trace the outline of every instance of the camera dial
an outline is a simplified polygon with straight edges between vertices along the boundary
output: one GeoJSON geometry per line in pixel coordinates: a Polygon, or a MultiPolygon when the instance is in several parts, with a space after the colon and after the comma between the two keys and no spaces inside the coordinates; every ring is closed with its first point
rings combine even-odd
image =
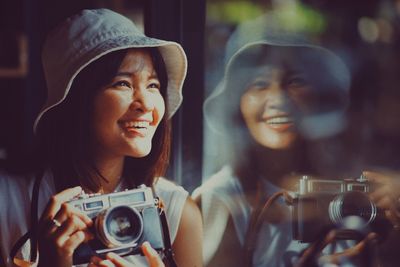
{"type": "Polygon", "coordinates": [[[112,207],[99,213],[95,221],[95,225],[99,239],[109,248],[123,246],[132,246],[136,244],[139,240],[142,235],[143,231],[143,221],[142,217],[137,210],[131,207],[122,205],[124,206],[118,206],[112,207]]]}

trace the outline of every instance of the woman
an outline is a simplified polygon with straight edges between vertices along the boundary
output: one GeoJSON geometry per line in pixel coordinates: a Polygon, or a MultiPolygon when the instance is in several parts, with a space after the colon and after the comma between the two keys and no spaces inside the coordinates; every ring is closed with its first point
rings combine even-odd
{"type": "MultiPolygon", "coordinates": [[[[170,134],[170,119],[182,101],[181,89],[186,72],[186,58],[184,52],[179,44],[147,37],[141,33],[129,19],[107,9],[85,10],[67,20],[49,34],[43,49],[43,63],[48,89],[47,103],[36,119],[35,128],[40,158],[36,174],[41,180],[38,191],[38,214],[40,218],[38,228],[38,266],[72,266],[75,249],[96,237],[90,230],[94,222],[87,214],[68,204],[70,200],[79,196],[84,192],[105,194],[135,188],[142,184],[153,187],[154,192],[164,203],[172,246],[178,266],[201,266],[201,237],[202,233],[200,213],[183,189],[160,177],[164,174],[169,156],[170,134]]],[[[32,178],[12,177],[4,173],[0,176],[1,194],[4,198],[1,208],[2,220],[0,229],[2,258],[8,266],[14,266],[9,256],[11,247],[28,228],[32,187],[34,182],[32,178]]],[[[115,253],[108,253],[104,258],[92,256],[90,266],[146,266],[146,258],[139,255],[123,257],[115,253]]],[[[159,256],[145,241],[141,249],[151,266],[164,266],[159,256]]],[[[18,256],[25,260],[29,259],[29,248],[35,244],[27,242],[22,248],[18,256]]]]}
{"type": "MultiPolygon", "coordinates": [[[[327,139],[340,132],[345,125],[343,114],[347,104],[350,75],[344,63],[333,53],[323,48],[309,44],[300,36],[280,31],[267,31],[268,24],[249,23],[248,27],[239,28],[230,39],[224,80],[219,84],[215,92],[205,102],[204,109],[206,120],[214,131],[219,133],[224,140],[228,164],[215,174],[194,192],[194,196],[201,205],[204,221],[204,261],[206,266],[247,266],[249,257],[254,266],[290,266],[299,260],[300,254],[309,245],[293,240],[291,210],[283,201],[275,201],[265,214],[261,215],[262,206],[275,193],[282,190],[293,192],[297,191],[296,185],[301,174],[323,177],[336,177],[331,170],[341,165],[333,164],[327,169],[325,157],[333,155],[327,152],[317,154],[316,147],[320,140],[327,139]],[[261,222],[258,230],[254,226],[261,222]]],[[[347,242],[339,242],[335,251],[342,251],[348,247],[347,242]]]]}

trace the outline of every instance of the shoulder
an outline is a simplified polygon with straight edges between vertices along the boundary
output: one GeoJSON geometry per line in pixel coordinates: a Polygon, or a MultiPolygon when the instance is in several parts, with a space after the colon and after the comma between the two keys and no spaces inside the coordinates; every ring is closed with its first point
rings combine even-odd
{"type": "Polygon", "coordinates": [[[176,254],[176,259],[178,266],[202,266],[202,247],[203,243],[202,241],[203,233],[202,220],[200,211],[198,207],[191,198],[187,198],[184,205],[175,242],[173,244],[173,248],[176,254]]]}
{"type": "Polygon", "coordinates": [[[22,176],[0,171],[0,214],[3,216],[0,216],[0,249],[1,255],[9,264],[10,260],[8,257],[11,248],[18,238],[26,232],[28,227],[28,218],[30,207],[30,190],[34,183],[27,177],[22,176]]]}
{"type": "Polygon", "coordinates": [[[175,240],[180,222],[183,212],[186,206],[187,199],[189,194],[183,187],[176,185],[174,182],[166,180],[165,178],[159,178],[153,187],[156,195],[164,202],[165,210],[171,237],[172,242],[175,240]]]}
{"type": "Polygon", "coordinates": [[[194,190],[192,195],[194,199],[198,199],[206,195],[210,197],[214,196],[218,198],[222,198],[228,195],[235,195],[242,192],[242,188],[240,183],[237,177],[233,173],[233,169],[229,166],[224,166],[223,168],[208,178],[201,186],[194,190]]]}
{"type": "Polygon", "coordinates": [[[201,215],[200,211],[197,205],[191,198],[187,198],[183,207],[181,219],[180,226],[188,226],[192,227],[195,225],[199,227],[201,227],[201,221],[202,223],[201,215]]]}
{"type": "Polygon", "coordinates": [[[186,199],[188,195],[188,193],[183,187],[178,185],[173,182],[166,179],[160,176],[154,185],[154,189],[156,194],[165,201],[172,201],[175,199],[179,198],[186,199]]]}
{"type": "Polygon", "coordinates": [[[29,197],[29,192],[33,185],[33,181],[32,177],[28,176],[18,175],[12,174],[4,171],[0,171],[0,190],[1,194],[0,195],[3,201],[1,201],[2,205],[6,201],[11,201],[16,198],[26,195],[29,197]]]}

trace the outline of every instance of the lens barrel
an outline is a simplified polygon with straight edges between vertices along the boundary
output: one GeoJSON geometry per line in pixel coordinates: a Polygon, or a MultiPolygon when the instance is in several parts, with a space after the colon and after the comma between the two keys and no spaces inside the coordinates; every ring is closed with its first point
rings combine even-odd
{"type": "Polygon", "coordinates": [[[344,218],[351,216],[356,216],[361,218],[365,221],[365,225],[369,225],[371,223],[376,219],[377,215],[377,208],[375,204],[371,202],[368,196],[364,193],[356,191],[352,191],[337,195],[329,204],[329,215],[331,222],[338,225],[343,223],[344,218]]]}
{"type": "Polygon", "coordinates": [[[99,213],[96,219],[95,224],[96,232],[99,239],[105,245],[110,248],[114,247],[127,246],[131,246],[138,242],[143,232],[143,221],[142,217],[138,211],[132,207],[122,205],[124,206],[116,206],[103,211],[99,213]]]}

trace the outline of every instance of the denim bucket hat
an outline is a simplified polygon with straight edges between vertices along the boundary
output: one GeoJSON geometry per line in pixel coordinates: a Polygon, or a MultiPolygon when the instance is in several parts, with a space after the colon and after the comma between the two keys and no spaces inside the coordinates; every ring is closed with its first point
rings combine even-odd
{"type": "Polygon", "coordinates": [[[289,58],[292,54],[292,59],[309,63],[303,66],[309,69],[314,79],[318,79],[321,86],[316,93],[328,93],[338,97],[334,109],[329,110],[305,117],[300,121],[302,130],[310,132],[302,132],[312,138],[317,138],[330,135],[340,131],[344,128],[343,113],[348,105],[349,91],[351,80],[350,71],[341,58],[326,48],[313,44],[306,35],[300,32],[288,31],[283,29],[273,21],[273,17],[262,16],[256,19],[241,24],[232,34],[227,42],[224,60],[225,64],[224,77],[205,101],[203,107],[203,112],[207,123],[211,130],[224,136],[230,135],[232,127],[238,127],[232,119],[232,112],[237,112],[238,103],[231,101],[236,93],[232,88],[241,83],[238,74],[251,70],[246,68],[251,64],[251,60],[244,63],[243,59],[246,55],[253,54],[251,58],[255,61],[262,60],[263,56],[268,63],[268,56],[274,53],[280,56],[289,58]],[[323,127],[319,126],[323,120],[323,127]]]}
{"type": "Polygon", "coordinates": [[[34,126],[35,131],[42,115],[64,101],[67,97],[72,84],[76,76],[88,65],[103,56],[114,51],[132,48],[157,47],[165,63],[168,78],[167,97],[166,101],[169,112],[168,116],[170,119],[182,103],[182,88],[187,69],[187,59],[183,49],[177,42],[166,41],[148,37],[138,30],[134,23],[129,19],[113,11],[106,9],[96,9],[92,10],[84,10],[66,20],[48,35],[42,50],[42,59],[44,72],[48,89],[47,101],[37,117],[34,126]]]}

